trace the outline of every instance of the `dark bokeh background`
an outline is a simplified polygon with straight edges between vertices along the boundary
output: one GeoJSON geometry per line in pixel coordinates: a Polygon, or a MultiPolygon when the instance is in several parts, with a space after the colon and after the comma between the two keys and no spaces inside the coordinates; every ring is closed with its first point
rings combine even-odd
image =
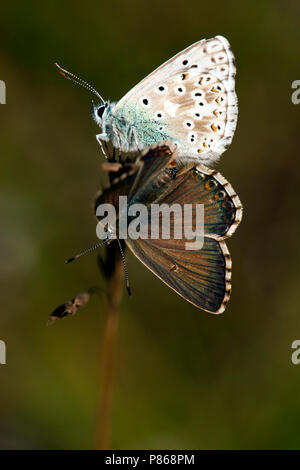
{"type": "Polygon", "coordinates": [[[194,308],[165,286],[129,253],[127,258],[134,297],[123,299],[120,325],[117,375],[114,398],[112,447],[120,448],[300,448],[300,368],[291,363],[291,342],[300,338],[299,283],[299,107],[291,103],[291,82],[299,78],[300,4],[296,1],[151,1],[105,2],[87,0],[83,2],[1,2],[0,78],[7,84],[7,105],[0,105],[0,215],[0,271],[1,295],[0,338],[7,343],[7,365],[0,365],[0,448],[92,448],[101,367],[101,348],[105,323],[103,299],[94,298],[78,316],[64,320],[49,328],[45,326],[48,314],[59,304],[97,282],[104,287],[93,254],[69,266],[63,265],[63,260],[95,241],[95,222],[91,207],[93,196],[100,184],[100,152],[95,137],[97,129],[90,116],[91,95],[60,77],[52,63],[56,60],[95,85],[106,98],[118,99],[136,83],[165,60],[197,40],[221,34],[229,39],[237,60],[237,89],[240,113],[235,138],[218,167],[238,192],[245,210],[243,223],[228,244],[233,258],[233,295],[225,315],[213,316],[194,308]]]}

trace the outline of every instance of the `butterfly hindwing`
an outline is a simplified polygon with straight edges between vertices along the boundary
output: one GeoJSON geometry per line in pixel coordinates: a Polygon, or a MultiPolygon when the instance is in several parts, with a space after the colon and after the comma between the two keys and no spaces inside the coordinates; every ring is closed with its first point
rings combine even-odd
{"type": "Polygon", "coordinates": [[[222,313],[225,309],[227,303],[230,297],[231,287],[231,260],[226,246],[224,242],[219,242],[213,239],[205,237],[202,249],[198,251],[190,250],[186,250],[185,244],[185,240],[127,240],[127,244],[133,253],[155,274],[164,282],[184,298],[196,306],[212,313],[222,313]]]}

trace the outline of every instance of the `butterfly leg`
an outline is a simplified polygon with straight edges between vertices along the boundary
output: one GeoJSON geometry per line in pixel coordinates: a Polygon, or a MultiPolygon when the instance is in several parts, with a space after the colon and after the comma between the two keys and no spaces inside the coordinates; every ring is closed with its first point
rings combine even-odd
{"type": "Polygon", "coordinates": [[[105,137],[107,137],[106,134],[98,134],[97,133],[96,138],[100,146],[102,152],[106,159],[107,158],[108,160],[108,156],[105,150],[104,149],[102,142],[102,139],[105,137]]]}
{"type": "Polygon", "coordinates": [[[134,139],[137,151],[138,150],[142,150],[140,149],[139,148],[139,142],[138,140],[136,128],[133,125],[130,129],[130,141],[134,139]]]}
{"type": "Polygon", "coordinates": [[[121,143],[119,135],[118,130],[113,122],[112,127],[113,133],[115,137],[117,140],[117,148],[120,149],[121,147],[121,143]]]}

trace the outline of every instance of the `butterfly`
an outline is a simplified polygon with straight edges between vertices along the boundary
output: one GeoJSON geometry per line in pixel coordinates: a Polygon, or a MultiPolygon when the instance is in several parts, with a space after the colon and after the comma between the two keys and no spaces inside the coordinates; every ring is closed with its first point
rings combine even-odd
{"type": "Polygon", "coordinates": [[[238,112],[235,88],[235,59],[227,39],[220,35],[208,40],[204,39],[190,46],[163,64],[139,83],[118,102],[105,101],[99,93],[89,84],[56,64],[63,76],[92,91],[99,99],[101,103],[93,104],[92,115],[96,123],[102,128],[102,132],[96,136],[104,154],[106,155],[102,143],[112,142],[113,146],[123,152],[142,150],[154,144],[167,139],[177,144],[177,159],[182,162],[194,160],[209,165],[214,164],[231,143],[236,126],[238,112]]]}
{"type": "MultiPolygon", "coordinates": [[[[96,196],[95,211],[101,204],[111,204],[116,210],[117,216],[120,217],[119,196],[127,196],[128,210],[136,202],[148,207],[157,203],[170,206],[174,203],[181,205],[190,204],[194,207],[197,204],[204,204],[204,236],[202,248],[198,250],[187,249],[185,237],[175,239],[174,234],[182,220],[174,216],[170,218],[171,236],[167,240],[161,234],[156,238],[126,238],[126,244],[136,257],[149,269],[165,283],[185,299],[197,307],[212,313],[220,313],[224,311],[229,300],[231,291],[231,258],[224,240],[234,233],[242,218],[242,205],[239,198],[231,186],[221,174],[201,164],[193,164],[182,166],[174,172],[169,167],[175,156],[176,146],[171,142],[162,142],[143,151],[134,164],[129,164],[126,172],[118,175],[119,164],[115,163],[117,173],[111,184],[96,196]]],[[[117,226],[108,226],[105,243],[109,244],[119,236],[117,226]]],[[[149,216],[148,222],[152,230],[156,222],[149,216]]],[[[195,226],[195,214],[191,222],[195,226]]],[[[160,233],[159,227],[155,227],[156,233],[160,233]]]]}

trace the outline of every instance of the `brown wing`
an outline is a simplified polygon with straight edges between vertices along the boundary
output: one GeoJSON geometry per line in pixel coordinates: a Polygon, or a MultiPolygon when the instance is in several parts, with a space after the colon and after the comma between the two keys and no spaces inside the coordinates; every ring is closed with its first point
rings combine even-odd
{"type": "MultiPolygon", "coordinates": [[[[224,240],[232,234],[242,219],[242,206],[238,197],[229,183],[220,174],[201,165],[190,168],[186,167],[179,171],[174,180],[168,172],[164,172],[145,187],[138,201],[146,204],[150,201],[159,204],[167,204],[169,208],[174,204],[178,204],[183,208],[184,204],[190,204],[194,207],[198,204],[204,204],[204,242],[201,250],[188,250],[186,244],[187,240],[173,238],[177,227],[181,228],[184,234],[183,227],[184,218],[172,213],[170,218],[171,226],[171,236],[168,240],[162,238],[162,231],[160,226],[156,226],[157,220],[149,216],[149,235],[151,229],[160,235],[160,239],[147,238],[149,239],[126,240],[129,247],[133,252],[148,268],[177,293],[196,306],[212,313],[220,313],[224,311],[229,300],[231,289],[231,258],[224,240]]],[[[196,229],[195,218],[193,214],[192,229],[196,229]]],[[[161,223],[162,218],[157,222],[161,223]]]]}
{"type": "Polygon", "coordinates": [[[198,251],[185,250],[185,240],[126,240],[127,244],[133,253],[156,275],[171,288],[188,301],[197,307],[212,313],[222,313],[225,309],[230,297],[231,287],[231,260],[225,242],[219,242],[210,238],[205,238],[203,248],[198,251]]]}
{"type": "Polygon", "coordinates": [[[143,193],[144,187],[147,185],[152,184],[168,165],[172,160],[176,147],[172,142],[165,141],[150,147],[142,153],[135,163],[121,169],[119,175],[103,190],[97,193],[94,204],[95,212],[98,206],[103,203],[112,203],[117,210],[119,206],[119,196],[123,195],[128,196],[128,199],[136,198],[143,193]]]}
{"type": "MultiPolygon", "coordinates": [[[[182,208],[182,213],[185,204],[193,205],[193,211],[197,204],[204,204],[204,227],[205,235],[217,239],[229,238],[232,235],[242,219],[242,205],[240,200],[236,193],[228,181],[219,173],[200,164],[193,167],[184,167],[179,171],[174,179],[170,173],[165,171],[146,185],[141,192],[136,195],[134,202],[143,203],[147,205],[151,203],[160,204],[179,204],[182,208]]],[[[178,223],[183,223],[183,218],[178,220],[173,219],[174,226],[178,223]]],[[[193,221],[192,229],[195,230],[195,217],[193,221]]]]}

